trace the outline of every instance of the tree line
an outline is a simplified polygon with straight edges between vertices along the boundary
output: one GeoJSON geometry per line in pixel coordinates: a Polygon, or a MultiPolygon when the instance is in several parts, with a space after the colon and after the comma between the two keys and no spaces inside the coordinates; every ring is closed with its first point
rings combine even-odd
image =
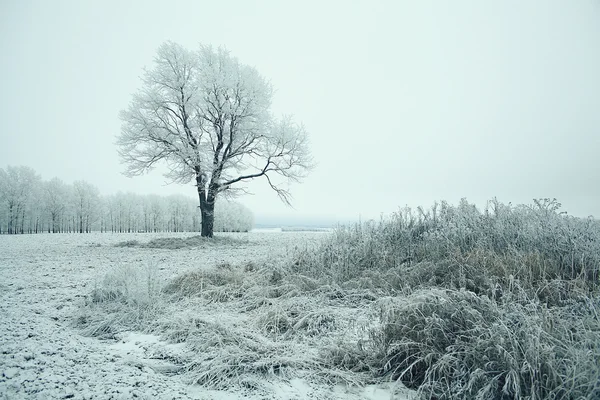
{"type": "MultiPolygon", "coordinates": [[[[32,168],[25,166],[9,166],[5,169],[0,168],[0,234],[49,233],[88,233],[93,231],[108,232],[196,232],[201,230],[201,215],[196,201],[189,197],[181,195],[160,196],[118,192],[112,195],[102,195],[94,185],[82,180],[67,184],[57,177],[45,182],[32,168]]],[[[248,208],[236,202],[220,199],[215,206],[215,231],[249,231],[253,224],[253,214],[248,208]]]]}

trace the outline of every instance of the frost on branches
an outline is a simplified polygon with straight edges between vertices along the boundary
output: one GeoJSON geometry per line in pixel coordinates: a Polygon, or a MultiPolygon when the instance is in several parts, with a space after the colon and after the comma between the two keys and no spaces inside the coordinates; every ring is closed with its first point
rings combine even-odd
{"type": "Polygon", "coordinates": [[[142,81],[142,87],[134,96],[128,108],[121,113],[122,130],[118,139],[119,153],[127,167],[126,174],[132,176],[142,174],[152,169],[158,161],[164,161],[170,170],[166,176],[171,182],[186,183],[194,180],[198,192],[202,222],[201,235],[210,237],[213,233],[215,200],[220,194],[231,195],[245,192],[243,184],[255,178],[263,177],[284,202],[290,203],[289,183],[300,181],[311,168],[312,162],[305,128],[290,117],[275,119],[270,112],[273,88],[254,68],[241,63],[225,49],[201,46],[195,52],[168,41],[159,48],[153,68],[146,71],[142,81]]]}

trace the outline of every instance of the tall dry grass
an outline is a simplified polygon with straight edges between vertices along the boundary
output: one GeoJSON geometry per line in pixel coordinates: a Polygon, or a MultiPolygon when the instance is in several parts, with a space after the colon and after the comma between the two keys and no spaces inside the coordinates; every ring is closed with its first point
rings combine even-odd
{"type": "Polygon", "coordinates": [[[340,228],[318,248],[299,253],[289,268],[294,273],[303,274],[341,287],[368,290],[378,296],[379,325],[370,330],[370,340],[351,347],[345,344],[346,357],[341,357],[337,349],[329,350],[336,365],[352,370],[368,370],[417,389],[420,397],[426,399],[600,399],[600,298],[599,289],[600,253],[600,222],[591,218],[579,219],[560,212],[560,205],[556,200],[542,199],[529,206],[511,206],[492,200],[483,212],[464,200],[457,206],[441,203],[426,211],[402,209],[389,218],[340,228]]]}

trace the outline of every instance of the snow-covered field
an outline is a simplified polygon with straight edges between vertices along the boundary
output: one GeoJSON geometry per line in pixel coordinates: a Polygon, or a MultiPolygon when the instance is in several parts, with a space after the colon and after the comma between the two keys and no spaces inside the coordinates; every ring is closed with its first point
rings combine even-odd
{"type": "MultiPolygon", "coordinates": [[[[83,336],[81,328],[74,322],[94,288],[102,286],[105,275],[124,268],[143,271],[151,269],[157,282],[162,286],[184,272],[222,265],[257,265],[284,259],[297,246],[305,246],[320,240],[325,232],[256,232],[248,234],[218,235],[226,239],[215,244],[175,249],[164,249],[137,247],[116,247],[118,243],[135,240],[144,243],[167,234],[53,234],[0,236],[0,399],[32,398],[37,399],[72,398],[77,399],[223,399],[227,398],[320,399],[398,399],[403,397],[393,395],[389,385],[373,385],[357,388],[334,385],[314,384],[299,378],[265,380],[260,392],[242,391],[238,388],[211,390],[190,383],[185,374],[178,373],[182,366],[170,363],[169,359],[184,358],[190,350],[185,342],[171,343],[156,335],[137,332],[120,332],[110,339],[83,336]],[[155,357],[160,353],[169,357],[155,357]]],[[[203,315],[206,320],[237,318],[229,307],[216,305],[210,309],[213,315],[203,315]]],[[[194,234],[169,234],[168,237],[183,238],[194,234]]]]}

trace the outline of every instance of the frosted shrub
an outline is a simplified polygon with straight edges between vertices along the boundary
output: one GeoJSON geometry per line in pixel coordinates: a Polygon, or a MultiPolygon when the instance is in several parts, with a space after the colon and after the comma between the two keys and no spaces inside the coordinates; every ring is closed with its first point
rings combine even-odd
{"type": "Polygon", "coordinates": [[[128,265],[120,267],[105,277],[101,284],[97,284],[81,309],[80,314],[76,319],[76,325],[83,329],[83,333],[89,336],[112,337],[118,332],[129,329],[141,329],[150,321],[154,320],[163,305],[160,293],[160,283],[157,278],[155,265],[149,264],[145,267],[138,268],[128,265]]]}
{"type": "Polygon", "coordinates": [[[559,212],[560,204],[556,200],[542,199],[529,206],[511,206],[492,200],[483,212],[464,200],[456,207],[443,202],[428,210],[403,208],[389,218],[339,228],[317,248],[299,252],[290,268],[292,272],[328,282],[329,287],[345,288],[340,297],[347,297],[349,290],[361,289],[390,296],[379,300],[380,314],[379,325],[371,329],[370,339],[360,341],[353,346],[343,342],[324,351],[334,367],[356,371],[374,371],[376,375],[398,380],[417,390],[422,399],[600,399],[600,297],[598,281],[600,266],[600,221],[575,218],[559,212]]]}
{"type": "Polygon", "coordinates": [[[581,277],[594,286],[598,281],[600,266],[600,222],[596,220],[575,218],[558,212],[560,204],[553,200],[545,199],[536,201],[533,206],[517,206],[505,205],[495,200],[489,202],[486,210],[482,212],[464,200],[456,207],[443,202],[427,211],[419,208],[416,212],[408,208],[400,210],[389,218],[339,228],[317,249],[309,249],[296,255],[293,271],[311,276],[325,277],[341,282],[360,277],[368,270],[386,271],[392,268],[407,268],[422,262],[439,262],[454,263],[453,269],[462,266],[486,269],[485,273],[503,278],[512,275],[534,283],[545,279],[573,279],[581,277]]]}
{"type": "Polygon", "coordinates": [[[596,386],[600,379],[600,325],[597,319],[598,307],[587,307],[578,318],[546,308],[536,301],[514,302],[501,304],[469,292],[431,289],[416,292],[405,298],[390,298],[380,302],[382,329],[374,332],[373,340],[380,345],[380,372],[400,380],[409,387],[417,388],[422,399],[544,399],[549,398],[572,399],[598,398],[600,387],[596,386]]]}
{"type": "Polygon", "coordinates": [[[92,293],[90,300],[94,303],[101,303],[114,301],[118,301],[132,305],[145,305],[151,303],[158,294],[160,290],[160,284],[157,280],[156,275],[156,266],[148,264],[146,267],[138,268],[128,265],[121,266],[111,273],[105,276],[102,283],[96,287],[92,293]]]}

